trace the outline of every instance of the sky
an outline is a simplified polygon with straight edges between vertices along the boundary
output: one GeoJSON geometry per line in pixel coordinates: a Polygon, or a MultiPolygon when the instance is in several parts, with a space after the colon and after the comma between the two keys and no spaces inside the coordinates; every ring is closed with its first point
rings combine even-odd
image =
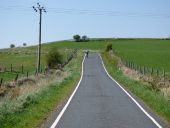
{"type": "Polygon", "coordinates": [[[43,13],[42,20],[42,42],[49,42],[70,39],[72,39],[73,35],[78,34],[82,36],[86,35],[91,38],[121,37],[124,38],[130,37],[139,38],[167,38],[170,34],[170,0],[38,0],[40,1],[30,0],[1,0],[0,5],[0,48],[9,48],[10,44],[15,44],[16,47],[22,46],[23,43],[27,43],[28,46],[38,44],[39,20],[39,13],[37,13],[33,10],[32,6],[37,6],[37,2],[39,2],[46,9],[47,13],[43,13]]]}

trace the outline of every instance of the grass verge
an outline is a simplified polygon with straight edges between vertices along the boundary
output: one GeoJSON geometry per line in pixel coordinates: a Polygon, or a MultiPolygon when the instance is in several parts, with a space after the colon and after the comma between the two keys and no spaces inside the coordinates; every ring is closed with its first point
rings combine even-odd
{"type": "Polygon", "coordinates": [[[22,104],[22,99],[21,99],[19,107],[16,107],[16,108],[8,103],[3,105],[0,109],[0,128],[33,128],[39,126],[43,119],[47,117],[48,113],[52,110],[58,105],[67,97],[68,97],[74,88],[80,76],[80,72],[76,71],[80,71],[82,56],[77,57],[79,58],[74,59],[74,64],[72,61],[66,68],[66,70],[68,70],[72,73],[69,77],[64,79],[61,84],[54,83],[49,86],[45,89],[39,92],[27,96],[24,102],[22,104]]]}
{"type": "Polygon", "coordinates": [[[102,57],[104,61],[106,68],[112,77],[114,78],[122,85],[132,93],[138,97],[143,101],[154,111],[170,123],[170,105],[169,101],[166,100],[162,92],[154,90],[155,89],[149,88],[149,87],[142,84],[141,82],[133,80],[123,75],[123,74],[119,69],[118,71],[117,65],[117,61],[119,61],[115,58],[111,58],[108,53],[106,53],[106,52],[102,54],[102,57]]]}

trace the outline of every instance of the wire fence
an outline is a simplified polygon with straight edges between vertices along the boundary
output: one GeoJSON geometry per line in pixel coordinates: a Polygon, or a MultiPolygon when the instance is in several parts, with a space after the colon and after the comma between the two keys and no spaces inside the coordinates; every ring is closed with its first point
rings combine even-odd
{"type": "MultiPolygon", "coordinates": [[[[33,75],[37,75],[36,69],[34,73],[34,71],[27,71],[23,64],[22,65],[17,67],[13,66],[13,64],[9,64],[11,65],[7,68],[7,67],[0,68],[0,73],[3,74],[4,77],[6,73],[7,73],[14,76],[12,80],[10,81],[14,81],[16,82],[19,78],[23,77],[27,77],[28,78],[29,76],[35,74],[33,75]]],[[[63,63],[56,66],[57,68],[55,69],[59,69],[63,70],[61,69],[65,67],[63,66],[65,66],[75,57],[77,53],[77,49],[75,49],[69,53],[66,58],[64,62],[63,63]]],[[[47,74],[49,69],[45,68],[41,68],[40,73],[41,74],[47,74]]],[[[4,78],[0,78],[0,88],[5,81],[4,78]]]]}
{"type": "Polygon", "coordinates": [[[151,67],[145,66],[143,64],[143,66],[133,63],[135,62],[124,60],[125,59],[121,59],[121,61],[123,64],[125,66],[140,73],[144,75],[149,75],[154,76],[165,77],[165,75],[166,73],[164,68],[162,68],[162,70],[151,67]]]}

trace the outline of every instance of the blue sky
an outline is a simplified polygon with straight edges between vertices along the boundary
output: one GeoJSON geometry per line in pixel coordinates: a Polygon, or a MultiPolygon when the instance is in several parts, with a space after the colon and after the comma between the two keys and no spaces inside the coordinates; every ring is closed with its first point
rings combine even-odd
{"type": "Polygon", "coordinates": [[[0,4],[0,48],[4,48],[9,47],[11,43],[15,44],[17,46],[21,46],[24,42],[29,45],[33,45],[37,44],[38,40],[38,27],[39,17],[38,13],[35,13],[31,7],[38,2],[46,8],[47,12],[43,14],[42,33],[42,42],[47,42],[67,39],[71,39],[74,34],[86,35],[90,37],[155,37],[168,37],[170,34],[170,0],[41,0],[37,1],[33,0],[2,0],[0,4]]]}

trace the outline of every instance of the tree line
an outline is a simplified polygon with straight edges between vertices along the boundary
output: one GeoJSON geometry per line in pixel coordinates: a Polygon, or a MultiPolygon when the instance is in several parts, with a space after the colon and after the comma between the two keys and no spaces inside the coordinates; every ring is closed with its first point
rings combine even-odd
{"type": "Polygon", "coordinates": [[[89,38],[85,35],[84,34],[81,38],[81,36],[77,34],[78,35],[74,35],[73,37],[74,41],[79,42],[84,42],[89,41],[89,38]]]}
{"type": "MultiPolygon", "coordinates": [[[[15,48],[15,44],[10,44],[10,48],[15,48]]],[[[23,43],[23,46],[26,47],[27,45],[27,43],[23,43]]]]}

